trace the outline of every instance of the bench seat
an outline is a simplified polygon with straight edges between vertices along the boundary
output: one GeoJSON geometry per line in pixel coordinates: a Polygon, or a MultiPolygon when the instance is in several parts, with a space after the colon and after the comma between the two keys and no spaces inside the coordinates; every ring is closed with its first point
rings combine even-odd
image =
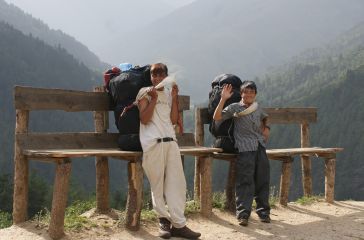
{"type": "MultiPolygon", "coordinates": [[[[312,147],[308,148],[299,148],[277,149],[267,149],[266,151],[269,159],[276,160],[284,160],[285,157],[292,157],[296,155],[302,155],[313,156],[322,157],[328,154],[331,154],[343,151],[343,148],[327,148],[315,147],[312,147]]],[[[227,160],[231,160],[236,159],[236,154],[230,153],[214,153],[212,157],[216,159],[227,160]]]]}
{"type": "MultiPolygon", "coordinates": [[[[29,158],[63,158],[86,157],[96,157],[94,156],[103,157],[112,157],[132,161],[142,156],[142,152],[128,151],[121,151],[120,149],[112,148],[101,148],[99,149],[24,149],[23,154],[29,158]]],[[[192,146],[183,146],[179,148],[182,155],[189,155],[196,156],[205,155],[210,153],[212,154],[223,150],[219,148],[215,148],[192,146]]]]}

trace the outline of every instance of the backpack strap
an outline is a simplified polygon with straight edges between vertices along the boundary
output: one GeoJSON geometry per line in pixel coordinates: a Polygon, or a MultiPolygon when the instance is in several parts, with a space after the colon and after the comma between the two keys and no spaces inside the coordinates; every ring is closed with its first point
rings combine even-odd
{"type": "Polygon", "coordinates": [[[249,106],[249,107],[242,111],[238,113],[234,113],[234,115],[232,116],[236,117],[240,117],[250,114],[255,111],[256,111],[258,107],[258,103],[256,102],[254,102],[254,103],[249,106]]]}

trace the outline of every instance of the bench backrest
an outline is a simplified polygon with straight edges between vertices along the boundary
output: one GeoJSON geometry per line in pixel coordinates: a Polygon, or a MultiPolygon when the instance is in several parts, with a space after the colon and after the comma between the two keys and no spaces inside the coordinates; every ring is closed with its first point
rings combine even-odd
{"type": "MultiPolygon", "coordinates": [[[[269,116],[269,124],[300,124],[301,128],[301,147],[309,147],[309,124],[317,122],[317,108],[311,107],[307,107],[303,108],[262,108],[269,116]]],[[[195,113],[195,128],[196,144],[202,146],[204,145],[204,124],[209,124],[211,121],[211,117],[209,116],[207,108],[196,108],[195,113]]]]}
{"type": "MultiPolygon", "coordinates": [[[[50,89],[15,86],[14,91],[14,104],[17,112],[16,129],[16,141],[18,146],[24,149],[74,149],[83,148],[87,149],[100,148],[118,148],[117,143],[118,133],[107,133],[108,123],[108,112],[113,110],[110,103],[110,99],[107,93],[103,92],[91,92],[70,90],[58,89],[50,89]],[[62,110],[68,112],[73,112],[94,111],[95,123],[96,132],[85,132],[79,133],[75,132],[69,133],[60,132],[56,133],[28,133],[28,128],[29,112],[36,110],[62,110]],[[100,121],[102,126],[97,126],[100,121]]],[[[194,146],[194,133],[176,134],[180,146],[194,146]]],[[[182,115],[184,110],[189,110],[190,96],[179,96],[179,110],[182,115]]]]}

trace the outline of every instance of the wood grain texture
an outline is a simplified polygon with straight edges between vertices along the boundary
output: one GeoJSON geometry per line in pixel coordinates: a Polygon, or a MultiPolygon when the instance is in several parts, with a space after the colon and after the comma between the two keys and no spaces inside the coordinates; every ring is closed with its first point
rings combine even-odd
{"type": "MultiPolygon", "coordinates": [[[[304,108],[262,108],[269,116],[269,124],[285,124],[296,123],[298,124],[306,122],[311,123],[317,122],[317,108],[309,107],[304,108]]],[[[211,122],[211,116],[209,116],[207,108],[200,108],[198,112],[200,121],[204,124],[207,124],[211,122]]]]}
{"type": "MultiPolygon", "coordinates": [[[[113,110],[109,95],[105,92],[92,92],[72,90],[58,89],[38,88],[19,86],[14,86],[14,103],[16,109],[25,110],[63,110],[68,112],[87,111],[108,111],[113,110]]],[[[188,110],[190,109],[190,96],[179,95],[179,111],[188,110]]]]}

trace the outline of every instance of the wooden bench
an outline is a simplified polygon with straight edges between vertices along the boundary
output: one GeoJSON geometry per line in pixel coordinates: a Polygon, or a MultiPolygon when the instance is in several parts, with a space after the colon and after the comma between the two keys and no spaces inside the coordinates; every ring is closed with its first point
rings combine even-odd
{"type": "MultiPolygon", "coordinates": [[[[309,124],[317,121],[317,108],[267,108],[263,109],[269,114],[269,124],[299,124],[301,128],[301,148],[277,149],[267,149],[267,155],[270,160],[277,160],[282,162],[282,167],[280,184],[279,199],[280,204],[286,206],[288,201],[289,187],[293,157],[298,155],[301,157],[302,169],[302,182],[305,196],[312,195],[311,163],[310,156],[317,156],[325,159],[325,198],[327,202],[332,203],[334,199],[335,169],[336,153],[342,151],[344,148],[330,148],[310,147],[309,136],[309,124]]],[[[202,157],[196,157],[195,164],[195,184],[194,189],[196,198],[205,194],[210,194],[211,190],[211,161],[202,157]],[[208,179],[203,182],[200,179],[202,175],[208,175],[208,179]],[[208,161],[207,165],[205,162],[203,172],[200,168],[200,163],[208,161]]],[[[226,207],[231,210],[235,210],[235,193],[234,189],[235,183],[235,165],[237,154],[214,153],[212,158],[217,159],[230,161],[228,179],[226,186],[226,192],[227,198],[226,203],[226,207]]],[[[195,124],[196,146],[204,146],[204,125],[209,123],[211,120],[208,115],[207,108],[196,108],[195,113],[195,124]]],[[[209,204],[203,207],[209,210],[205,210],[211,213],[211,202],[201,204],[209,204]]]]}
{"type": "MultiPolygon", "coordinates": [[[[96,88],[94,92],[90,92],[55,89],[47,89],[15,86],[14,91],[14,100],[16,111],[15,144],[14,165],[15,163],[14,181],[13,224],[21,223],[27,220],[29,160],[52,162],[56,164],[55,176],[49,233],[52,238],[57,239],[64,235],[64,220],[72,158],[89,157],[96,157],[96,212],[105,213],[110,212],[109,199],[109,174],[108,157],[128,161],[128,193],[126,211],[126,228],[133,230],[138,230],[142,205],[143,185],[143,173],[141,164],[142,152],[120,151],[117,145],[118,133],[108,133],[108,114],[111,109],[108,95],[100,88],[96,88]],[[95,132],[72,132],[38,133],[28,131],[29,113],[35,110],[61,110],[69,112],[75,112],[94,111],[95,132]]],[[[195,146],[194,133],[177,134],[178,143],[181,148],[181,154],[211,158],[212,152],[221,151],[220,149],[195,146]]],[[[189,96],[179,96],[179,110],[181,114],[189,108],[189,96]]],[[[201,170],[206,167],[202,164],[201,170]]]]}

